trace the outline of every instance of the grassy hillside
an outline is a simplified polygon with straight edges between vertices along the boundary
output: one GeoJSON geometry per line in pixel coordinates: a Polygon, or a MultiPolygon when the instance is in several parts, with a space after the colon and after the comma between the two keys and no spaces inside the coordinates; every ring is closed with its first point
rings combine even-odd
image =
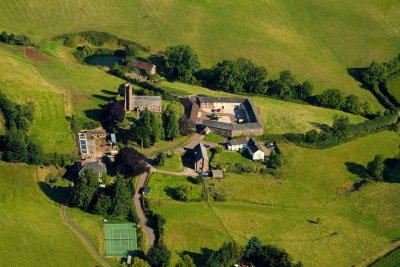
{"type": "Polygon", "coordinates": [[[35,107],[35,117],[32,128],[30,133],[42,146],[46,152],[70,153],[74,151],[75,147],[70,131],[70,127],[65,117],[65,111],[64,107],[65,99],[63,91],[44,80],[25,56],[24,51],[10,47],[0,46],[0,71],[2,74],[0,77],[0,90],[4,92],[13,102],[20,103],[25,103],[32,102],[35,107]]]}
{"type": "Polygon", "coordinates": [[[397,79],[389,81],[388,83],[389,91],[397,100],[400,100],[400,78],[397,78],[397,79]]]}
{"type": "Polygon", "coordinates": [[[398,153],[399,139],[398,133],[382,132],[327,150],[320,150],[300,148],[290,144],[280,145],[283,154],[284,164],[276,178],[266,175],[243,175],[229,174],[219,182],[213,180],[209,181],[227,192],[227,202],[211,202],[211,208],[202,203],[194,203],[186,204],[166,198],[163,179],[151,180],[153,188],[152,198],[157,198],[155,210],[167,218],[165,240],[172,250],[178,253],[185,250],[199,260],[202,248],[216,248],[225,240],[233,239],[243,243],[253,235],[259,236],[263,241],[284,247],[296,260],[300,260],[307,266],[350,266],[371,255],[391,242],[400,232],[399,224],[400,214],[396,201],[400,196],[400,183],[369,183],[358,191],[351,192],[352,185],[362,179],[357,174],[376,154],[381,153],[388,157],[398,153]],[[207,237],[194,241],[193,237],[205,232],[207,237]],[[197,214],[203,214],[204,220],[197,221],[197,214]],[[311,223],[320,217],[321,224],[311,223]],[[215,235],[221,235],[220,239],[214,239],[215,235]]]}
{"type": "Polygon", "coordinates": [[[1,232],[0,255],[2,266],[95,266],[99,264],[92,258],[76,235],[74,235],[63,221],[60,215],[60,206],[55,204],[48,198],[43,193],[39,188],[36,168],[30,166],[19,164],[7,164],[0,161],[0,212],[2,217],[0,221],[1,232]]]}
{"type": "MultiPolygon", "coordinates": [[[[264,124],[265,132],[277,134],[292,132],[305,132],[316,127],[320,124],[331,124],[335,115],[344,115],[349,117],[352,123],[363,122],[364,118],[360,116],[357,116],[340,111],[313,106],[294,103],[279,100],[265,97],[248,97],[253,100],[259,112],[259,114],[264,124]]],[[[234,96],[231,94],[220,91],[213,91],[202,87],[178,83],[164,82],[160,82],[160,86],[169,91],[184,95],[202,94],[212,96],[234,96]]]]}
{"type": "Polygon", "coordinates": [[[26,33],[37,40],[64,33],[86,29],[94,29],[109,32],[150,45],[156,51],[164,48],[169,45],[184,43],[189,44],[197,51],[204,66],[208,66],[222,59],[242,56],[250,58],[268,68],[274,77],[281,69],[291,69],[302,79],[309,79],[317,85],[317,91],[327,87],[338,87],[349,93],[353,93],[378,104],[369,92],[359,88],[359,84],[348,75],[347,68],[366,66],[373,60],[384,61],[398,54],[400,29],[397,19],[400,15],[399,1],[390,0],[356,1],[337,0],[321,1],[311,0],[299,1],[257,0],[249,2],[236,0],[227,2],[220,2],[179,0],[158,1],[152,0],[126,0],[106,1],[99,4],[93,0],[83,2],[78,0],[57,1],[32,0],[28,4],[17,1],[0,0],[1,9],[0,29],[18,33],[26,33]]]}

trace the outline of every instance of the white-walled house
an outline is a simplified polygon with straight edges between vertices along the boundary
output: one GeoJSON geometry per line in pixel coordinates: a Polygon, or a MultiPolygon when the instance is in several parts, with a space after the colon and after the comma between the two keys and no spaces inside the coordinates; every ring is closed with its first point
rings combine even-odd
{"type": "Polygon", "coordinates": [[[247,149],[248,138],[240,138],[238,139],[231,139],[227,144],[227,149],[230,151],[239,151],[247,149]]]}
{"type": "Polygon", "coordinates": [[[254,160],[264,160],[265,158],[265,156],[269,156],[269,152],[268,155],[266,155],[264,150],[256,141],[251,138],[250,139],[247,144],[248,148],[249,149],[247,149],[253,161],[254,160]]]}

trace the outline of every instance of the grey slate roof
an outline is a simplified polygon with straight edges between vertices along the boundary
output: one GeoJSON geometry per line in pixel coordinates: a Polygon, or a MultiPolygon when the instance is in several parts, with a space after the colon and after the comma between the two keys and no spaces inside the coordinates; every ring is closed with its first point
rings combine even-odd
{"type": "Polygon", "coordinates": [[[134,107],[143,106],[161,106],[161,96],[141,96],[136,95],[132,96],[132,102],[134,107]]]}
{"type": "Polygon", "coordinates": [[[259,150],[260,150],[264,152],[262,148],[254,139],[250,138],[248,142],[248,149],[249,149],[254,153],[258,151],[259,150]]]}
{"type": "Polygon", "coordinates": [[[92,161],[88,161],[90,162],[86,162],[86,163],[81,169],[79,172],[80,175],[84,173],[87,170],[92,170],[96,173],[106,173],[107,171],[106,165],[102,162],[92,161]]]}
{"type": "Polygon", "coordinates": [[[204,158],[204,159],[208,161],[209,160],[208,157],[207,151],[204,145],[200,143],[193,148],[195,162],[198,162],[199,160],[204,158]]]}
{"type": "Polygon", "coordinates": [[[212,97],[202,96],[198,96],[197,98],[199,103],[214,103],[218,102],[231,103],[243,103],[245,100],[245,98],[224,97],[212,97]]]}
{"type": "Polygon", "coordinates": [[[232,145],[239,145],[246,144],[248,143],[248,139],[246,138],[239,138],[237,139],[232,139],[228,142],[232,145]]]}

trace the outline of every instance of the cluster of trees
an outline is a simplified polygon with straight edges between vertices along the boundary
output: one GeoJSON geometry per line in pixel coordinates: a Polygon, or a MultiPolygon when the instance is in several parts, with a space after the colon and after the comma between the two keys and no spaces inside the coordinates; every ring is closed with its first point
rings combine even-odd
{"type": "Polygon", "coordinates": [[[8,44],[16,45],[21,46],[28,46],[32,45],[32,41],[25,35],[16,35],[12,33],[8,35],[6,31],[3,31],[0,35],[0,42],[8,44]]]}
{"type": "Polygon", "coordinates": [[[136,217],[133,205],[132,198],[134,191],[132,183],[131,184],[132,178],[149,170],[148,169],[145,156],[133,148],[129,147],[125,147],[115,156],[115,168],[118,174],[114,183],[104,189],[99,188],[99,178],[93,171],[89,170],[77,178],[71,196],[71,205],[90,212],[97,214],[117,216],[127,216],[136,222],[136,217]]]}
{"type": "Polygon", "coordinates": [[[46,157],[43,151],[28,134],[30,128],[33,120],[35,111],[33,103],[29,103],[24,105],[17,105],[10,101],[4,94],[0,92],[0,110],[3,114],[6,120],[6,126],[7,130],[5,135],[0,138],[0,149],[3,155],[3,160],[11,162],[24,162],[30,164],[34,164],[38,165],[46,162],[46,157]]]}
{"type": "Polygon", "coordinates": [[[124,120],[125,116],[125,111],[123,102],[119,101],[114,101],[107,103],[103,108],[103,120],[104,124],[111,128],[116,124],[121,122],[124,120]]]}
{"type": "Polygon", "coordinates": [[[296,263],[292,263],[292,258],[284,249],[271,245],[263,245],[261,241],[256,237],[252,237],[248,242],[245,248],[234,241],[224,243],[221,248],[211,254],[207,260],[205,266],[210,267],[229,266],[233,266],[236,264],[244,264],[249,266],[282,267],[298,267],[303,266],[300,262],[296,263]]]}
{"type": "Polygon", "coordinates": [[[87,42],[95,46],[102,46],[106,43],[114,43],[120,46],[124,46],[125,47],[129,46],[133,46],[137,49],[146,52],[150,52],[150,47],[143,45],[133,41],[117,37],[117,36],[110,34],[106,32],[92,31],[88,30],[90,31],[86,31],[61,35],[60,38],[64,39],[64,46],[74,47],[79,39],[87,42]]]}
{"type": "Polygon", "coordinates": [[[160,116],[159,114],[146,110],[142,111],[139,118],[136,123],[132,126],[132,132],[135,139],[141,146],[146,148],[151,146],[160,140],[168,140],[172,141],[181,136],[179,112],[174,105],[170,104],[167,107],[160,116]]]}
{"type": "Polygon", "coordinates": [[[314,129],[309,131],[304,134],[296,134],[292,133],[284,134],[284,137],[288,140],[303,146],[319,148],[326,148],[334,146],[347,141],[351,139],[384,129],[391,129],[390,125],[397,125],[397,113],[394,111],[387,111],[383,114],[379,114],[373,119],[361,123],[351,124],[349,118],[344,116],[335,116],[334,118],[332,127],[327,126],[319,131],[314,129]]]}
{"type": "Polygon", "coordinates": [[[132,197],[134,193],[134,189],[128,179],[117,175],[115,182],[110,186],[103,189],[99,187],[99,180],[96,173],[90,170],[88,170],[77,178],[74,185],[71,196],[71,205],[86,211],[96,214],[118,216],[123,216],[131,218],[136,218],[135,212],[132,200],[132,197]]]}
{"type": "MultiPolygon", "coordinates": [[[[235,60],[224,60],[216,64],[210,69],[205,69],[199,70],[199,65],[198,58],[193,49],[188,46],[179,45],[181,46],[168,47],[165,53],[166,57],[165,66],[170,78],[184,82],[195,83],[197,80],[205,86],[219,90],[239,94],[243,93],[262,94],[284,100],[308,102],[309,104],[342,110],[351,113],[359,115],[371,115],[373,112],[371,104],[367,101],[361,101],[360,98],[354,95],[344,96],[340,90],[336,89],[327,89],[320,95],[312,96],[313,90],[313,85],[308,81],[299,83],[294,75],[288,70],[281,71],[278,79],[266,81],[268,71],[264,67],[258,66],[250,60],[243,58],[239,58],[235,60]]],[[[390,65],[396,65],[394,62],[390,65]]]]}
{"type": "Polygon", "coordinates": [[[78,133],[83,129],[94,129],[100,126],[99,122],[93,121],[91,121],[75,115],[70,116],[72,117],[67,116],[67,120],[70,124],[71,129],[74,133],[78,133]]]}
{"type": "Polygon", "coordinates": [[[400,163],[400,153],[399,153],[393,158],[386,158],[381,154],[376,155],[367,165],[367,173],[370,178],[376,181],[394,181],[398,182],[400,180],[396,170],[400,163]]]}
{"type": "Polygon", "coordinates": [[[369,86],[369,87],[374,94],[383,105],[389,109],[393,109],[400,106],[399,100],[391,94],[387,89],[387,81],[393,78],[398,78],[400,70],[400,54],[398,56],[386,63],[381,63],[373,62],[362,72],[361,77],[362,81],[369,86]]]}

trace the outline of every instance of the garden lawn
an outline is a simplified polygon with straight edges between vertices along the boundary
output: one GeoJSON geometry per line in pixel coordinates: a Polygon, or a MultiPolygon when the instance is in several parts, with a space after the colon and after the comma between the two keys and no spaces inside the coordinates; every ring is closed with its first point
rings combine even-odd
{"type": "Polygon", "coordinates": [[[201,199],[202,188],[200,184],[195,184],[186,176],[179,176],[167,174],[159,173],[152,173],[150,179],[148,186],[152,187],[152,191],[149,197],[151,199],[164,199],[162,200],[175,199],[176,197],[176,188],[182,185],[192,185],[194,188],[193,200],[201,199]]]}
{"type": "Polygon", "coordinates": [[[348,74],[348,68],[367,66],[372,60],[386,61],[398,54],[398,45],[400,26],[397,22],[400,15],[399,2],[390,0],[361,2],[341,0],[330,0],[326,1],[308,0],[304,1],[274,0],[270,1],[256,0],[250,3],[237,0],[231,1],[212,2],[207,1],[171,0],[162,2],[154,0],[133,1],[123,0],[103,2],[99,4],[93,0],[83,2],[78,0],[48,2],[43,0],[32,0],[28,6],[17,1],[0,0],[2,17],[0,19],[1,30],[17,33],[24,33],[37,40],[61,34],[89,29],[110,32],[151,46],[154,51],[164,50],[168,45],[183,44],[191,45],[198,54],[203,66],[209,66],[223,59],[246,57],[268,68],[272,77],[276,77],[280,70],[289,69],[296,73],[300,80],[308,79],[316,85],[316,92],[329,87],[339,88],[348,94],[353,93],[379,105],[370,92],[359,87],[359,83],[348,74]]]}
{"type": "Polygon", "coordinates": [[[211,133],[210,133],[206,135],[203,140],[207,142],[219,143],[223,143],[225,140],[226,139],[221,136],[217,134],[211,133]]]}
{"type": "Polygon", "coordinates": [[[94,266],[100,264],[93,258],[92,258],[80,240],[68,227],[60,215],[60,206],[56,204],[43,193],[39,187],[36,167],[30,166],[23,164],[8,164],[0,161],[0,200],[2,204],[0,206],[0,213],[2,217],[0,221],[1,232],[0,235],[0,265],[5,266],[94,266]]]}
{"type": "Polygon", "coordinates": [[[165,159],[164,164],[161,166],[156,167],[161,170],[172,171],[178,172],[183,171],[184,167],[183,169],[182,159],[181,155],[176,153],[170,156],[166,156],[165,159]]]}
{"type": "MultiPolygon", "coordinates": [[[[326,124],[331,125],[333,121],[333,116],[341,115],[349,117],[351,123],[356,123],[364,121],[365,118],[340,111],[318,107],[310,105],[301,104],[264,97],[258,96],[242,96],[252,99],[258,111],[265,128],[265,132],[269,134],[277,134],[299,132],[303,133],[309,130],[317,128],[322,124],[326,124]]],[[[176,92],[173,88],[177,88],[179,90],[183,90],[191,94],[202,94],[210,96],[228,97],[233,96],[238,97],[235,95],[220,91],[214,91],[203,87],[183,84],[181,83],[173,83],[162,81],[161,85],[164,89],[176,92]]]]}
{"type": "Polygon", "coordinates": [[[46,82],[25,57],[24,51],[18,48],[0,45],[0,71],[2,74],[0,77],[0,90],[6,94],[13,102],[20,104],[25,104],[32,102],[35,108],[35,115],[30,134],[43,148],[45,152],[70,153],[75,151],[75,146],[72,137],[69,124],[65,118],[65,99],[63,91],[46,82]]]}

